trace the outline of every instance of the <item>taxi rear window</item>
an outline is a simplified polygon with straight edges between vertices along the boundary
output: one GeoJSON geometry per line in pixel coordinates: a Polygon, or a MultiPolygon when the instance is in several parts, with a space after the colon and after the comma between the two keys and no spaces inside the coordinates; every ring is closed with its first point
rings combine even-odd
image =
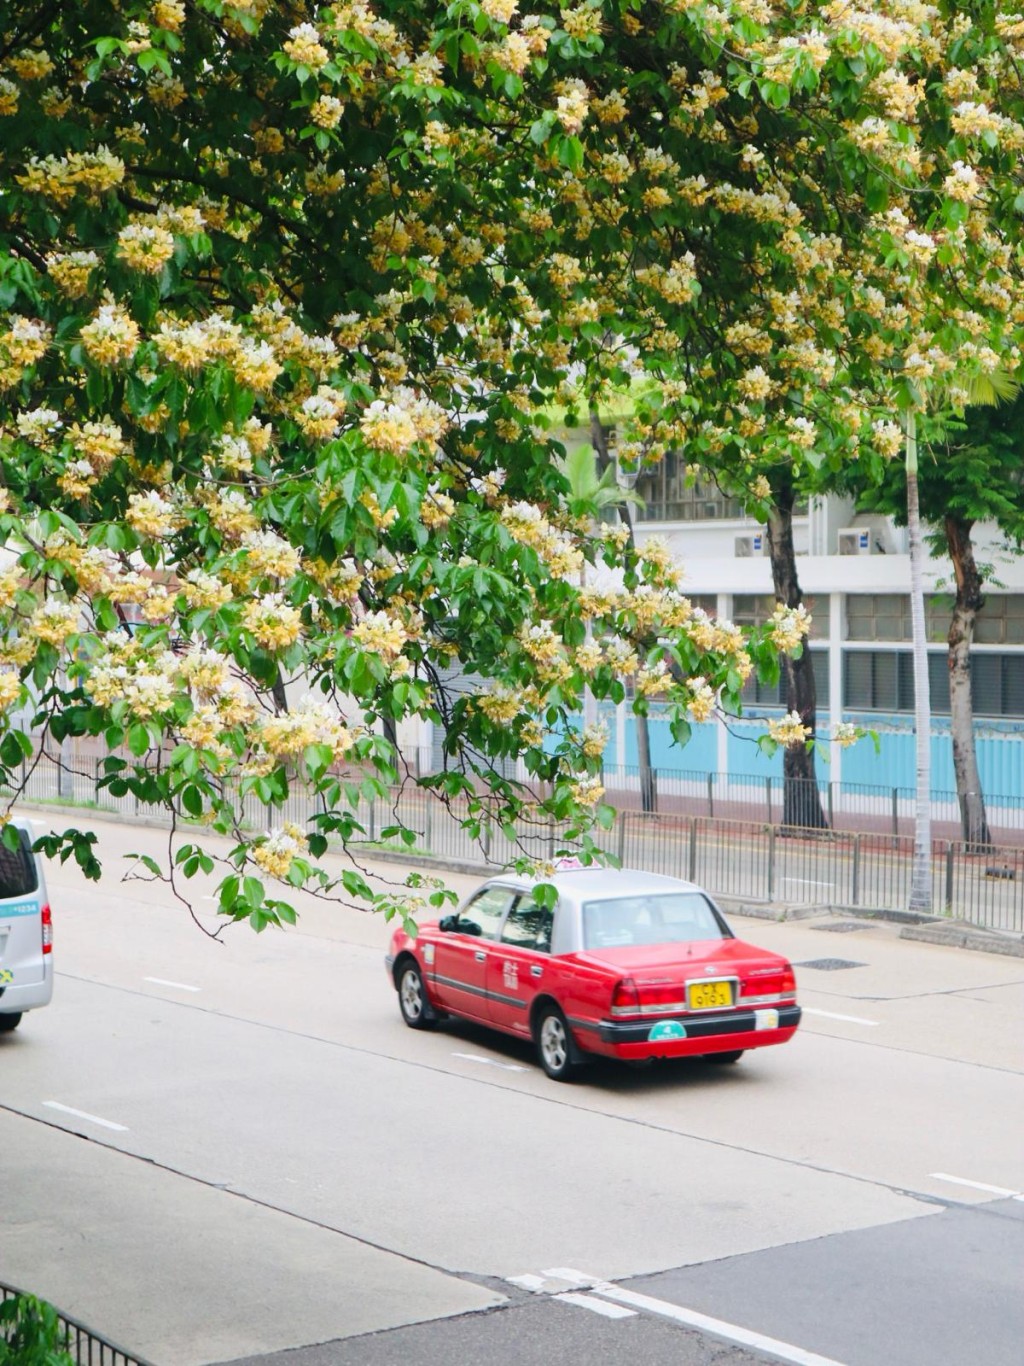
{"type": "Polygon", "coordinates": [[[584,947],[593,949],[701,941],[731,937],[727,928],[704,896],[698,892],[642,895],[588,902],[583,904],[583,927],[584,947]]]}
{"type": "Polygon", "coordinates": [[[35,859],[31,851],[29,837],[25,831],[19,831],[19,846],[17,850],[10,850],[0,842],[0,901],[24,896],[36,890],[38,886],[38,877],[35,859]]]}

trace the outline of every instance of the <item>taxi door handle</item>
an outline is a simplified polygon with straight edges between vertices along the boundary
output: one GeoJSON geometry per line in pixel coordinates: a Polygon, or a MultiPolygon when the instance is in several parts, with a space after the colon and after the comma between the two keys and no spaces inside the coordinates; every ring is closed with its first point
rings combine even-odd
{"type": "Polygon", "coordinates": [[[533,977],[540,978],[542,975],[543,970],[541,966],[537,965],[532,965],[530,970],[533,977]]]}
{"type": "Polygon", "coordinates": [[[478,962],[486,962],[486,952],[479,950],[475,952],[475,960],[478,962]]]}

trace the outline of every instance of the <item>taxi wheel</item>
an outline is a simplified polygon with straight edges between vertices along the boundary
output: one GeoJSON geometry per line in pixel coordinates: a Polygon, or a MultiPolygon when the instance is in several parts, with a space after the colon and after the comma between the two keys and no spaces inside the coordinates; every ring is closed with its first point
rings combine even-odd
{"type": "Polygon", "coordinates": [[[15,1013],[10,1013],[0,1014],[0,1033],[10,1032],[17,1028],[22,1018],[22,1013],[19,1012],[15,1013]]]}
{"type": "Polygon", "coordinates": [[[430,1008],[420,970],[415,962],[409,961],[401,969],[398,976],[398,997],[401,1014],[406,1024],[412,1029],[423,1029],[431,1027],[436,1023],[436,1016],[430,1008]]]}
{"type": "Polygon", "coordinates": [[[568,1080],[577,1070],[575,1048],[564,1016],[556,1005],[543,1006],[538,1015],[535,1027],[535,1038],[540,1062],[548,1076],[556,1080],[568,1080]]]}
{"type": "Polygon", "coordinates": [[[745,1050],[737,1050],[733,1051],[722,1052],[705,1055],[707,1061],[717,1064],[734,1064],[742,1057],[745,1050]]]}

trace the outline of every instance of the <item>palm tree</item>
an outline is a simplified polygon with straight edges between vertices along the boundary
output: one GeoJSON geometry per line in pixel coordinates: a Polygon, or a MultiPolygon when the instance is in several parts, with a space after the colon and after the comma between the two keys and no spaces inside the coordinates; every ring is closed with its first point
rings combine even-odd
{"type": "Polygon", "coordinates": [[[910,407],[905,416],[905,458],[907,489],[907,522],[909,534],[915,725],[915,839],[909,907],[911,911],[930,913],[932,899],[931,876],[931,714],[923,581],[923,546],[918,483],[917,415],[914,407],[910,407]]]}

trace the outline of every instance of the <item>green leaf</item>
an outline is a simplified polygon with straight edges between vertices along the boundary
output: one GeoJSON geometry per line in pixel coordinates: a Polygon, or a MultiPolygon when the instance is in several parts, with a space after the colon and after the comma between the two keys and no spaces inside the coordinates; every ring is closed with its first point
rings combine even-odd
{"type": "Polygon", "coordinates": [[[150,746],[150,735],[147,727],[144,723],[136,722],[131,725],[128,731],[127,741],[131,753],[137,757],[143,756],[148,750],[150,746]]]}

